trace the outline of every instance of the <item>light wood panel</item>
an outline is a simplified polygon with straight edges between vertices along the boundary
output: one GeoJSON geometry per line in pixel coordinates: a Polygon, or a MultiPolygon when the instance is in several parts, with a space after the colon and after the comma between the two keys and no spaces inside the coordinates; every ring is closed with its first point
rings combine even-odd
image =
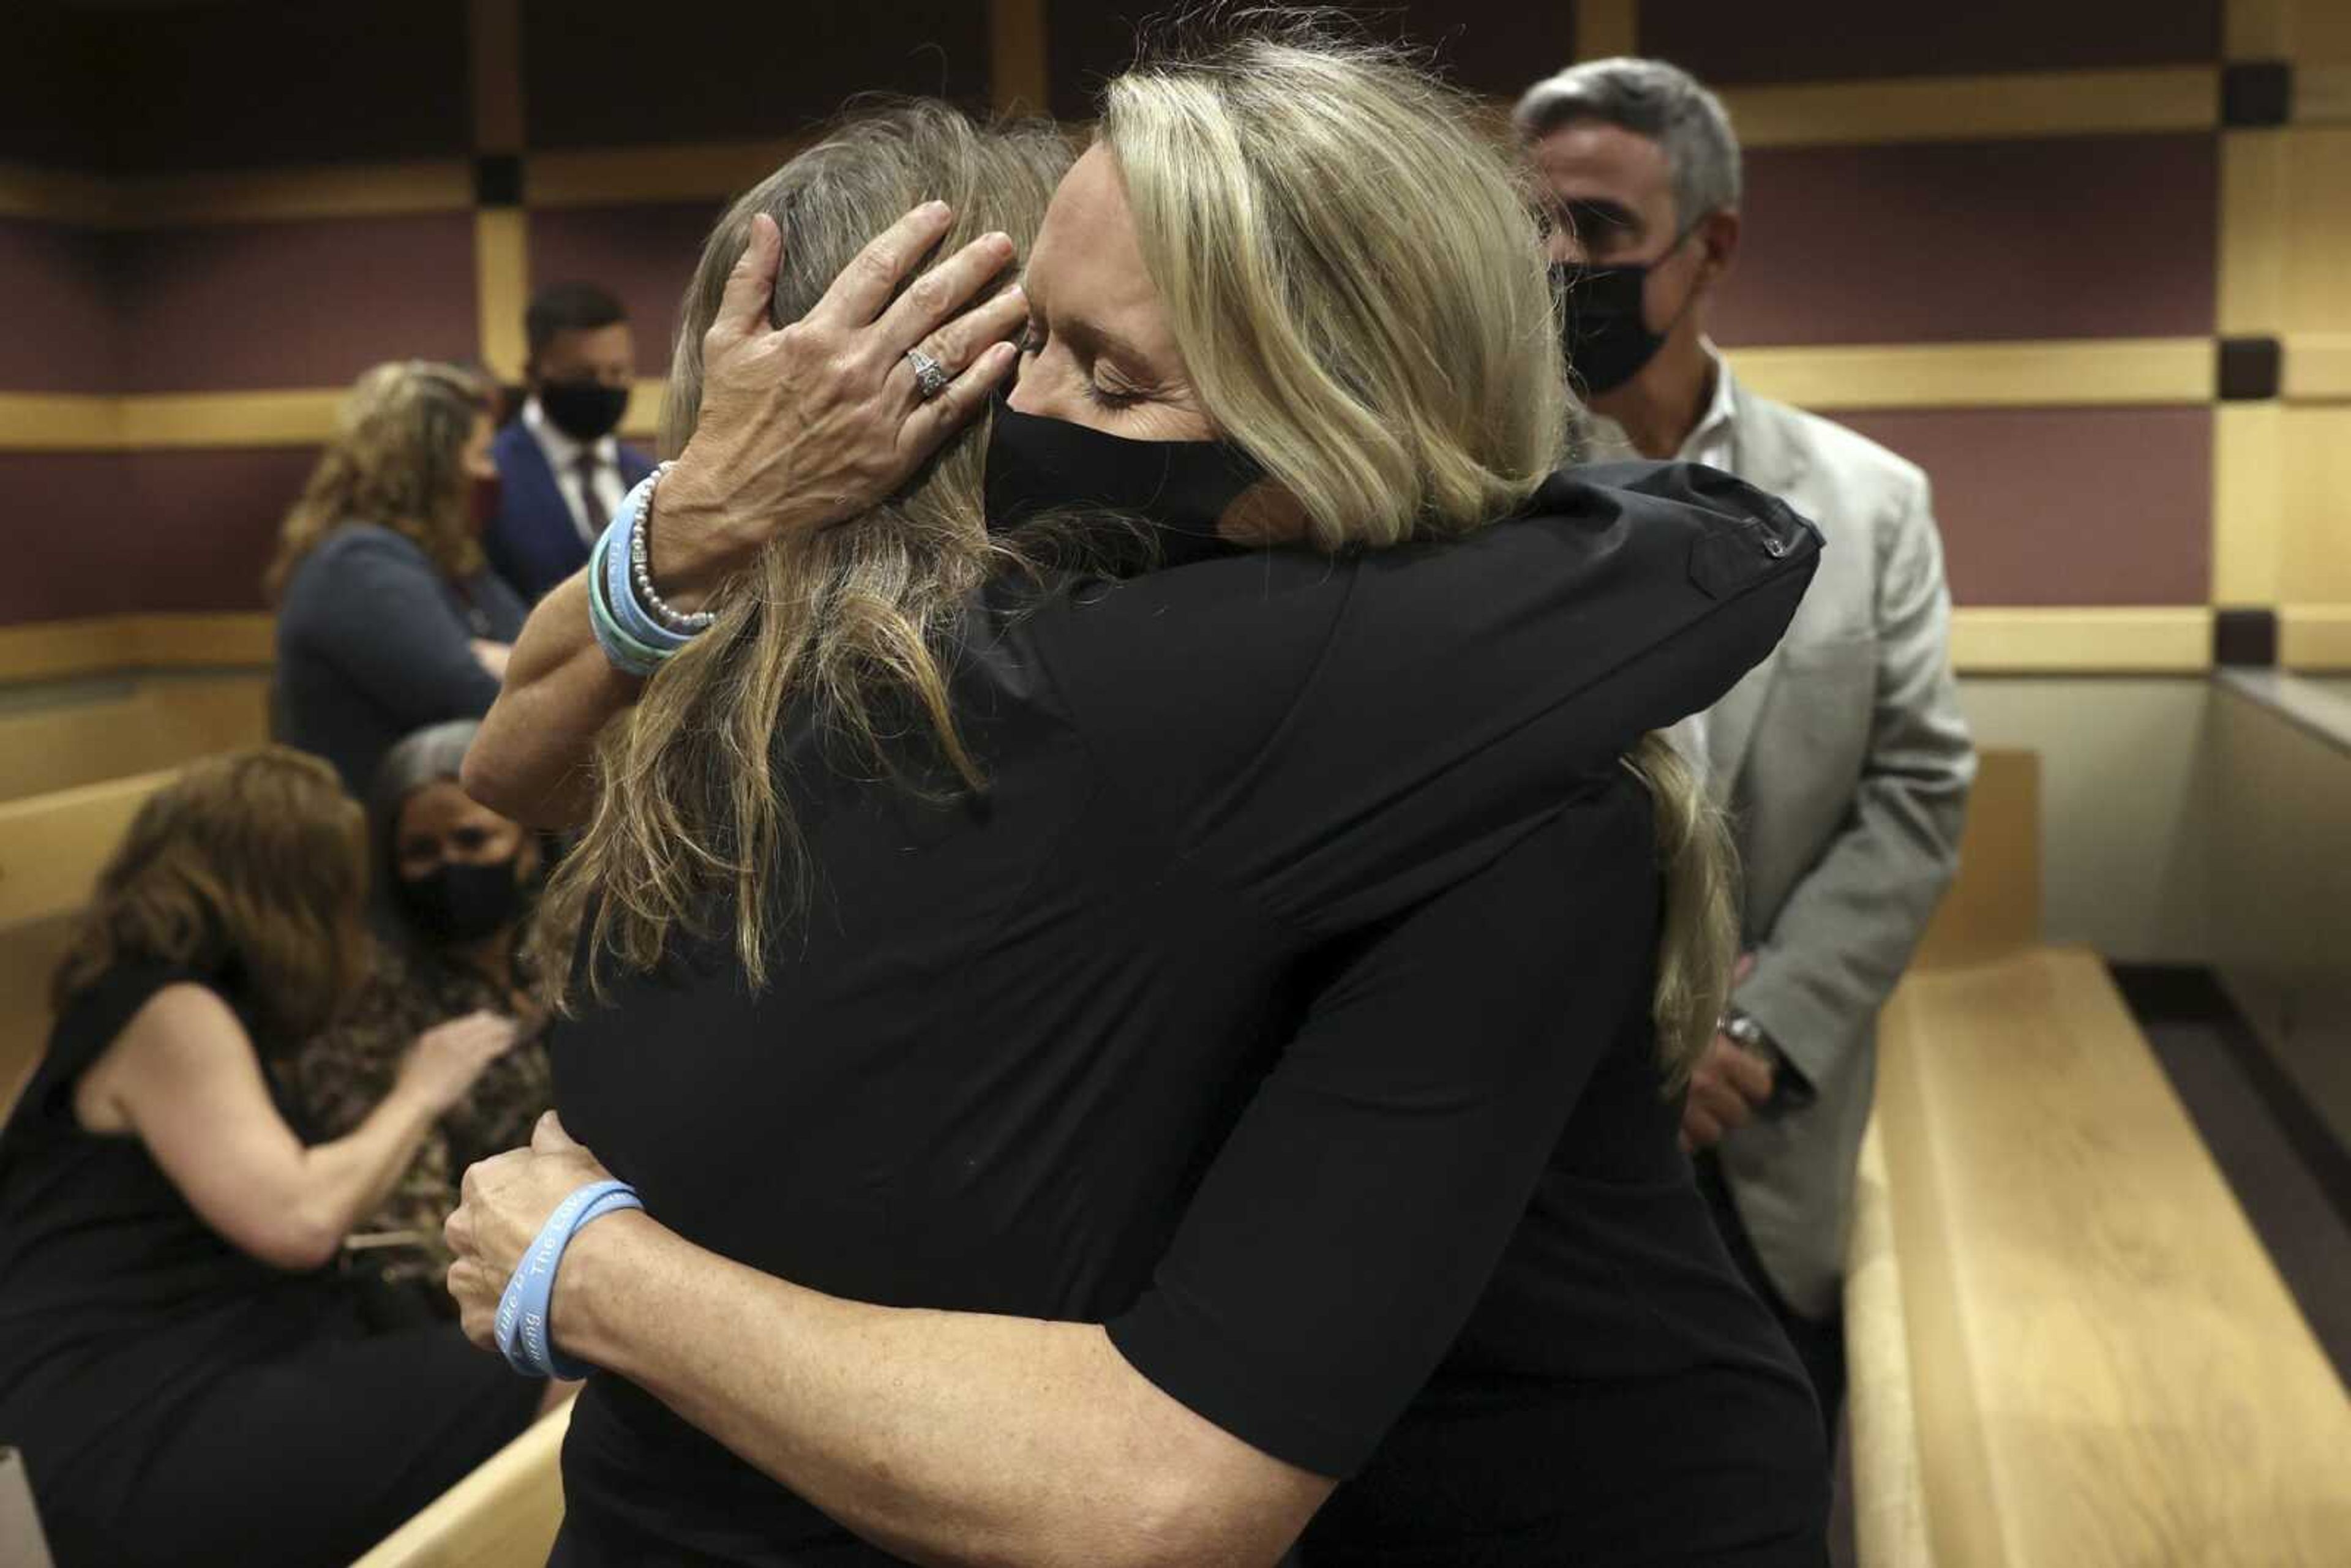
{"type": "Polygon", "coordinates": [[[1741,380],[1762,394],[1811,409],[2162,405],[2204,402],[2214,393],[2215,355],[2209,338],[2180,338],[1740,348],[1727,351],[1741,380]]]}
{"type": "Polygon", "coordinates": [[[2283,57],[2289,50],[2289,14],[2294,0],[2224,0],[2224,52],[2230,60],[2264,60],[2283,57]]]}
{"type": "Polygon", "coordinates": [[[2058,1568],[2158,1563],[2335,1564],[2351,1532],[2351,1490],[2343,1485],[2342,1455],[2351,1452],[2351,1404],[2093,953],[2045,949],[1990,965],[1909,977],[1885,1017],[1878,1117],[1893,1200],[1931,1540],[1939,1563],[2058,1568]]]}
{"type": "Polygon", "coordinates": [[[559,1457],[572,1406],[568,1402],[531,1427],[359,1560],[354,1568],[508,1568],[512,1564],[544,1562],[564,1514],[559,1457]]]}
{"type": "Polygon", "coordinates": [[[174,767],[204,756],[264,743],[267,738],[268,677],[257,674],[209,678],[146,678],[131,683],[113,695],[0,712],[0,800],[11,800],[174,767]]]}
{"type": "Polygon", "coordinates": [[[175,775],[169,769],[0,804],[0,929],[47,919],[81,907],[89,898],[97,873],[147,797],[175,775]]]}
{"type": "Polygon", "coordinates": [[[520,380],[528,356],[524,316],[529,291],[527,220],[521,208],[481,209],[475,215],[477,311],[481,360],[503,381],[512,383],[520,380]]]}
{"type": "Polygon", "coordinates": [[[2351,332],[2310,332],[2290,335],[2284,341],[2282,394],[2290,402],[2351,402],[2351,332]]]}
{"type": "Polygon", "coordinates": [[[1050,112],[1047,64],[1048,37],[1045,0],[989,0],[991,101],[997,113],[1010,115],[1043,115],[1050,112]]]}
{"type": "Polygon", "coordinates": [[[60,223],[95,226],[108,223],[113,213],[116,200],[113,186],[98,175],[0,162],[0,215],[34,218],[60,223]]]}
{"type": "Polygon", "coordinates": [[[2221,135],[2217,311],[2218,331],[2228,336],[2271,335],[2283,329],[2290,224],[2290,145],[2285,131],[2275,130],[2231,130],[2221,135]]]}
{"type": "Polygon", "coordinates": [[[2270,605],[2280,598],[2286,457],[2283,410],[2269,402],[2216,403],[2213,415],[2212,601],[2221,605],[2270,605]]]}
{"type": "Polygon", "coordinates": [[[2207,130],[2219,122],[2219,74],[2217,67],[2194,67],[1953,76],[1737,88],[1721,93],[1743,144],[1750,147],[1865,143],[2207,130]]]}
{"type": "MultiPolygon", "coordinates": [[[[1576,16],[1576,58],[1584,60],[1637,54],[1638,0],[1580,0],[1576,16]]],[[[1529,77],[1545,74],[1557,68],[1548,62],[1529,61],[1529,77]]]]}
{"type": "Polygon", "coordinates": [[[2042,879],[2040,848],[2040,773],[2038,758],[2030,751],[1994,748],[1980,752],[1956,877],[1923,936],[1912,966],[1919,970],[1959,967],[1992,961],[2039,946],[2042,939],[2042,879]]]}
{"type": "Polygon", "coordinates": [[[733,141],[604,150],[535,152],[527,162],[526,198],[532,208],[554,208],[730,199],[770,173],[810,141],[805,135],[733,141]]]}
{"type": "Polygon", "coordinates": [[[2351,671],[2351,604],[2288,604],[2280,609],[2280,664],[2289,670],[2316,673],[2351,671]]]}
{"type": "Polygon", "coordinates": [[[640,379],[632,385],[630,401],[619,429],[621,434],[649,441],[658,435],[662,405],[665,394],[666,382],[662,379],[640,379]]]}
{"type": "Polygon", "coordinates": [[[1905,1311],[1906,1295],[1879,1130],[1873,1123],[1859,1151],[1843,1300],[1848,1368],[1847,1408],[1855,1552],[1860,1568],[1934,1568],[1905,1311]]]}
{"type": "Polygon", "coordinates": [[[2290,333],[2351,333],[2351,126],[2296,127],[2281,133],[2288,140],[2286,206],[2291,218],[2283,266],[2283,308],[2280,329],[2290,333]]]}
{"type": "Polygon", "coordinates": [[[1951,645],[1954,666],[1963,674],[2191,673],[2208,669],[2212,660],[2212,611],[2200,607],[2106,608],[2001,608],[1962,606],[1954,612],[1951,645]]]}
{"type": "Polygon", "coordinates": [[[334,434],[338,413],[346,393],[343,388],[115,395],[0,392],[0,450],[74,452],[136,450],[159,447],[187,448],[311,445],[323,443],[334,434]]]}
{"type": "Polygon", "coordinates": [[[2309,604],[2351,604],[2351,404],[2289,404],[2280,410],[2281,592],[2286,602],[2309,604]]]}
{"type": "Polygon", "coordinates": [[[225,668],[266,666],[274,658],[274,619],[266,613],[159,613],[38,622],[0,628],[0,683],[61,679],[150,668],[225,668]]]}

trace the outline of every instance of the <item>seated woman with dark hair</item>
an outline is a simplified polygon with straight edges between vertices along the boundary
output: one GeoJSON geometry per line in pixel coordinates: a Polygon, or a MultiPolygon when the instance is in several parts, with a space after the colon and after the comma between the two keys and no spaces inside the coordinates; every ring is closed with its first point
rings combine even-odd
{"type": "Polygon", "coordinates": [[[374,1333],[330,1264],[353,1225],[378,1207],[433,1125],[514,1040],[512,1023],[473,1015],[427,1031],[403,1059],[386,1094],[347,1136],[307,1147],[293,1129],[271,1066],[334,1016],[359,981],[366,953],[360,814],[323,762],[272,747],[196,763],[145,803],[109,864],[54,982],[58,1018],[46,1054],[0,1134],[0,1433],[21,1449],[60,1566],[214,1563],[333,1564],[350,1559],[522,1430],[549,1396],[476,1355],[445,1325],[374,1333]]]}
{"type": "Polygon", "coordinates": [[[389,1196],[351,1238],[353,1271],[393,1288],[393,1302],[454,1317],[442,1279],[449,1263],[441,1222],[457,1202],[458,1180],[466,1166],[528,1140],[534,1123],[554,1102],[542,1034],[545,1019],[524,954],[544,860],[537,835],[467,797],[455,780],[479,725],[462,719],[417,731],[385,757],[367,801],[369,849],[382,937],[371,977],[341,1017],[289,1059],[284,1074],[308,1134],[340,1137],[360,1127],[392,1089],[410,1050],[427,1030],[472,1014],[510,1021],[521,1030],[518,1044],[486,1066],[472,1091],[434,1122],[389,1196]]]}

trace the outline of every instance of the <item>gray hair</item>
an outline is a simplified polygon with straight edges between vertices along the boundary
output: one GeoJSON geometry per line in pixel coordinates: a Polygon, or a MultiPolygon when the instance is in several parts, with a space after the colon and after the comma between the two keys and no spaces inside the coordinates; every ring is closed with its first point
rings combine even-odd
{"type": "Polygon", "coordinates": [[[380,882],[388,873],[400,813],[411,796],[434,783],[458,781],[464,758],[480,727],[477,720],[465,719],[445,722],[413,731],[389,750],[375,772],[366,802],[372,879],[380,882]]]}
{"type": "Polygon", "coordinates": [[[1616,57],[1575,65],[1530,88],[1513,109],[1513,123],[1522,139],[1531,142],[1571,120],[1591,119],[1615,125],[1656,141],[1665,152],[1672,177],[1677,226],[1686,227],[1711,212],[1738,204],[1742,191],[1740,147],[1720,99],[1689,74],[1664,60],[1616,57]]]}

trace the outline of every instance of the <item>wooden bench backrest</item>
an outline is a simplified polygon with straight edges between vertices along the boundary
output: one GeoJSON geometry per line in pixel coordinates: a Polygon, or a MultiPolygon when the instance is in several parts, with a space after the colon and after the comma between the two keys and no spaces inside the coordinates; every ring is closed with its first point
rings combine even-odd
{"type": "Polygon", "coordinates": [[[2039,757],[2029,750],[1991,749],[1980,753],[1958,873],[1913,961],[1915,969],[1933,969],[1978,963],[2031,949],[2042,942],[2039,757]]]}
{"type": "Polygon", "coordinates": [[[169,768],[207,755],[263,743],[267,737],[267,676],[249,674],[202,678],[143,678],[117,688],[113,695],[93,699],[0,712],[0,801],[10,801],[169,768]]]}
{"type": "Polygon", "coordinates": [[[12,1103],[26,1072],[45,1046],[50,1020],[48,982],[81,909],[88,904],[98,873],[116,847],[133,815],[152,791],[174,776],[169,770],[0,805],[0,1110],[12,1103]]]}
{"type": "Polygon", "coordinates": [[[569,1402],[547,1416],[369,1552],[354,1568],[496,1568],[545,1563],[564,1514],[559,1456],[572,1408],[569,1402]]]}

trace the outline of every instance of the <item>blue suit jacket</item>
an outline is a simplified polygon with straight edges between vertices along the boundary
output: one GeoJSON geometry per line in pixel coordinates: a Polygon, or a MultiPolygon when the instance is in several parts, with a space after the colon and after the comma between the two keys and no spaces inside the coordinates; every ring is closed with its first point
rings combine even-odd
{"type": "MultiPolygon", "coordinates": [[[[589,553],[542,446],[519,417],[497,434],[491,451],[501,479],[499,511],[484,534],[483,547],[495,570],[528,601],[532,603],[582,566],[589,553]]],[[[648,457],[623,444],[619,448],[619,465],[624,487],[635,485],[653,465],[648,457]]]]}

